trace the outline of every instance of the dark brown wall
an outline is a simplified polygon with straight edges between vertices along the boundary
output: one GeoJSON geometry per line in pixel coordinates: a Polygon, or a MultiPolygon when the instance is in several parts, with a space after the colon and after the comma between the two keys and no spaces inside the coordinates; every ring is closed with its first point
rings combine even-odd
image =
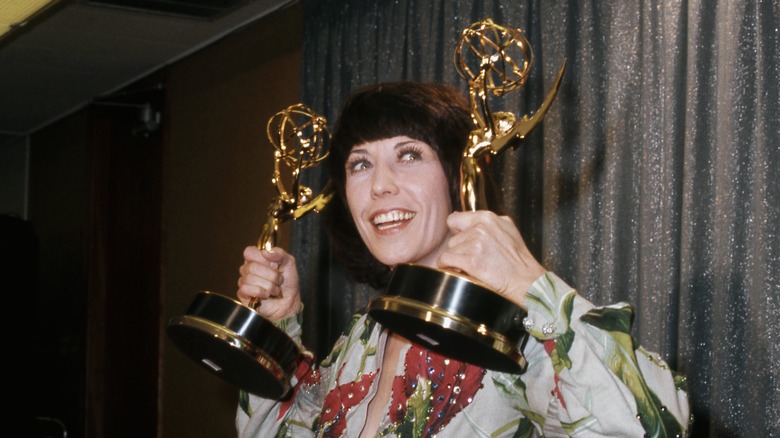
{"type": "MultiPolygon", "coordinates": [[[[164,83],[164,101],[161,130],[148,138],[134,138],[129,131],[137,114],[93,107],[68,117],[31,137],[30,216],[37,238],[36,299],[36,341],[34,414],[60,418],[68,425],[68,436],[111,437],[235,437],[234,422],[238,390],[205,371],[176,349],[164,333],[168,319],[183,314],[198,290],[210,290],[234,297],[243,247],[256,243],[273,190],[271,183],[273,149],[266,136],[266,123],[274,113],[298,101],[302,30],[302,8],[297,3],[245,28],[133,85],[164,83]]],[[[285,246],[289,236],[283,231],[281,244],[285,246]]]]}
{"type": "MultiPolygon", "coordinates": [[[[302,29],[300,9],[296,7],[279,13],[173,66],[168,73],[167,99],[170,110],[168,148],[166,163],[166,217],[163,298],[164,319],[183,313],[196,293],[205,289],[234,297],[243,247],[256,243],[272,192],[273,149],[266,136],[266,123],[274,113],[298,101],[300,56],[302,29]]],[[[233,436],[237,391],[192,363],[164,338],[162,344],[162,420],[164,437],[216,437],[233,436]]]]}
{"type": "MultiPolygon", "coordinates": [[[[33,350],[30,376],[33,403],[32,414],[64,422],[73,437],[84,431],[82,422],[84,405],[85,371],[86,281],[85,277],[86,235],[88,211],[88,173],[87,146],[88,140],[87,117],[85,113],[78,113],[31,137],[29,187],[29,220],[34,233],[35,273],[28,281],[29,287],[13,292],[22,294],[34,305],[33,350]]],[[[59,426],[54,423],[44,423],[56,431],[59,426]]]]}
{"type": "MultiPolygon", "coordinates": [[[[90,111],[89,199],[88,226],[86,234],[87,297],[86,314],[86,436],[96,437],[155,436],[157,428],[158,390],[159,361],[157,350],[149,347],[159,343],[161,251],[162,181],[164,134],[157,131],[149,135],[133,135],[135,127],[139,125],[137,108],[122,108],[94,104],[90,111]]],[[[138,91],[161,82],[161,77],[152,77],[136,85],[138,91]]]]}

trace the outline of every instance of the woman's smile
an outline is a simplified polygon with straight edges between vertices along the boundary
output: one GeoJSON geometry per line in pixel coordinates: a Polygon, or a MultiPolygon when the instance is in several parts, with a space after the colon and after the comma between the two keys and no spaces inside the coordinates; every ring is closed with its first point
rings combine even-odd
{"type": "Polygon", "coordinates": [[[406,225],[410,220],[414,218],[416,214],[415,212],[400,210],[394,210],[377,214],[372,220],[378,231],[384,231],[397,229],[406,225]]]}

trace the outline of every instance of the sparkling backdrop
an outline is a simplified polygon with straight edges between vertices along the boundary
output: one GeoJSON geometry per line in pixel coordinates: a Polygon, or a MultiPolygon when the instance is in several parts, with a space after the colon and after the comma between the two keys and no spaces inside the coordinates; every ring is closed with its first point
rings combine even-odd
{"type": "MultiPolygon", "coordinates": [[[[461,29],[484,18],[523,29],[535,52],[533,72],[523,90],[493,105],[521,116],[537,109],[564,59],[568,60],[563,85],[543,123],[518,150],[505,152],[493,164],[510,215],[516,220],[531,248],[542,262],[598,305],[628,300],[636,309],[635,336],[646,347],[661,354],[674,368],[687,375],[694,416],[693,436],[780,437],[780,90],[780,4],[776,1],[651,1],[595,0],[479,1],[423,0],[415,1],[305,0],[302,101],[333,121],[344,96],[360,85],[399,79],[432,80],[453,83],[467,92],[466,82],[457,75],[452,55],[461,29]]],[[[316,217],[293,229],[293,248],[303,277],[307,344],[323,355],[353,313],[378,292],[349,284],[336,266],[331,266],[327,245],[316,217]]],[[[321,187],[326,176],[311,172],[309,186],[321,187]]]]}

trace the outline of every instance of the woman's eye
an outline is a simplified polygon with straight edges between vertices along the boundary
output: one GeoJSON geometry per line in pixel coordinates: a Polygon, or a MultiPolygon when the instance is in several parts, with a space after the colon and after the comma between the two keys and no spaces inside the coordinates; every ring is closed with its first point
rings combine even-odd
{"type": "Polygon", "coordinates": [[[415,149],[408,149],[410,150],[405,150],[400,153],[398,158],[402,161],[414,161],[418,160],[422,158],[422,155],[420,151],[415,149]]]}
{"type": "Polygon", "coordinates": [[[364,159],[356,159],[348,162],[347,169],[350,174],[353,174],[369,168],[370,166],[369,162],[364,159]]]}

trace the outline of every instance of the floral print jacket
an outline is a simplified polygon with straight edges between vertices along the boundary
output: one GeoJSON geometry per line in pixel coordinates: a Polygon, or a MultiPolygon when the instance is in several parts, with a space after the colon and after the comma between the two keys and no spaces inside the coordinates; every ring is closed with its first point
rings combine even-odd
{"type": "MultiPolygon", "coordinates": [[[[236,420],[239,437],[358,437],[365,422],[368,404],[375,392],[380,372],[395,372],[392,395],[379,426],[379,437],[548,437],[567,436],[662,437],[686,435],[690,411],[683,377],[675,374],[660,358],[638,346],[630,334],[633,312],[627,303],[597,308],[551,272],[534,281],[527,295],[528,316],[524,323],[531,336],[523,350],[529,365],[524,373],[518,375],[491,371],[443,357],[413,343],[402,352],[396,370],[380,370],[388,332],[365,314],[355,315],[347,332],[336,343],[330,355],[317,366],[305,360],[297,372],[293,398],[282,402],[260,398],[242,391],[236,420]]],[[[293,339],[300,340],[299,317],[283,321],[281,325],[293,339]]]]}

